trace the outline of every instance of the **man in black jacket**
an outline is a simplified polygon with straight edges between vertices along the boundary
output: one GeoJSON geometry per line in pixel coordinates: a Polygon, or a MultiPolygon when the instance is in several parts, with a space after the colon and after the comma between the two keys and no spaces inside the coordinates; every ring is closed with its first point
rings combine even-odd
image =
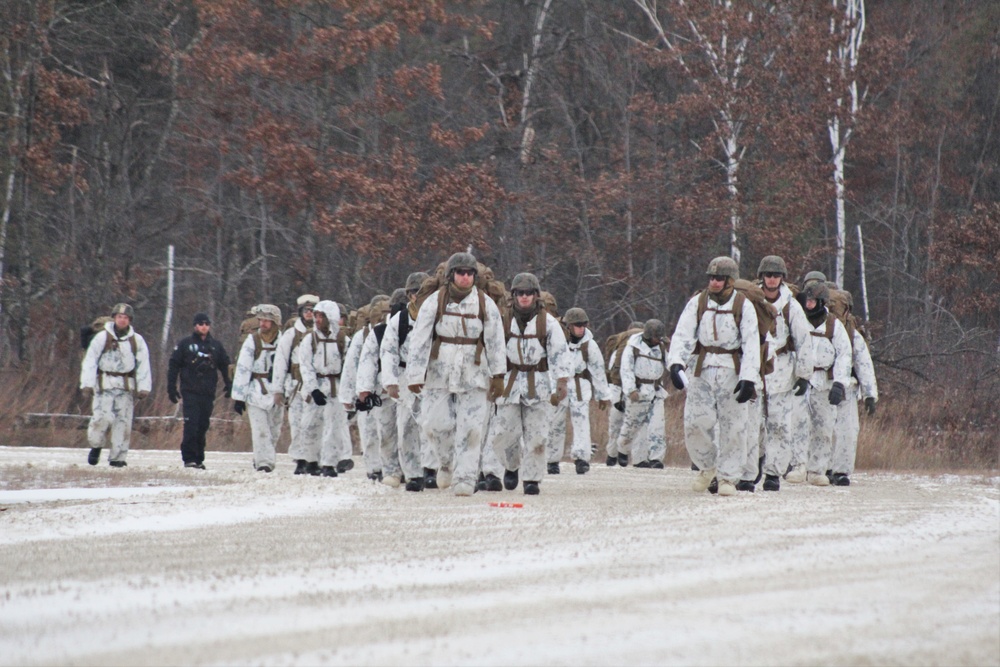
{"type": "Polygon", "coordinates": [[[211,321],[206,313],[197,313],[194,318],[194,330],[191,336],[184,339],[177,345],[170,358],[167,383],[169,398],[173,403],[183,400],[184,427],[181,451],[185,468],[205,469],[204,460],[207,432],[213,410],[217,384],[217,373],[221,374],[225,384],[225,396],[230,395],[231,383],[228,370],[231,362],[222,344],[210,335],[211,321]],[[178,374],[180,378],[180,394],[177,389],[178,374]]]}

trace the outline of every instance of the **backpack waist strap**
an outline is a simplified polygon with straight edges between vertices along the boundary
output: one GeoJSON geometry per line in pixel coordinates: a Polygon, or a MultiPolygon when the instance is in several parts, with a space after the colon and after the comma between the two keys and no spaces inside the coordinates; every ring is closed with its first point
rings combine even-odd
{"type": "Polygon", "coordinates": [[[725,355],[727,354],[732,356],[734,364],[734,368],[737,376],[740,372],[742,352],[742,348],[729,349],[715,346],[703,346],[699,341],[695,347],[695,351],[698,355],[694,376],[699,377],[702,369],[705,357],[709,353],[725,355]]]}

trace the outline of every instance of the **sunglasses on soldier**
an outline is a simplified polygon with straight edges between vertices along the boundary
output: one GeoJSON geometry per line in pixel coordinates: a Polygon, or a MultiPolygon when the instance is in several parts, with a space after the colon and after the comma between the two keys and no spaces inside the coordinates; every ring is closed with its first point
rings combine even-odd
{"type": "Polygon", "coordinates": [[[782,277],[783,275],[782,273],[776,272],[763,272],[762,275],[765,278],[771,278],[782,277]]]}
{"type": "Polygon", "coordinates": [[[454,270],[455,275],[465,276],[476,275],[476,271],[473,269],[459,268],[454,270]]]}
{"type": "Polygon", "coordinates": [[[512,296],[517,297],[530,296],[535,294],[535,292],[531,290],[522,290],[518,289],[511,292],[512,296]]]}
{"type": "Polygon", "coordinates": [[[711,281],[720,282],[724,282],[726,281],[728,276],[724,275],[710,275],[709,278],[711,281]]]}

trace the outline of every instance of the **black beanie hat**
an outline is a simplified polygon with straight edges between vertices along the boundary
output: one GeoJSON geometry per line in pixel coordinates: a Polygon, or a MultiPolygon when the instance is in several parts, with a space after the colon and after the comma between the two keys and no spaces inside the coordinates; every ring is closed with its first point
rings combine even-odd
{"type": "Polygon", "coordinates": [[[202,313],[200,312],[195,315],[193,320],[194,326],[202,323],[206,323],[211,324],[211,321],[209,317],[206,313],[202,313]]]}

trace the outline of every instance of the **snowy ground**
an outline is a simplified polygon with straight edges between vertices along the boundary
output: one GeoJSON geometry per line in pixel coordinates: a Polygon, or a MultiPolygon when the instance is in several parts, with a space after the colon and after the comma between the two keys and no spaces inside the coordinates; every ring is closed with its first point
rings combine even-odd
{"type": "Polygon", "coordinates": [[[564,463],[561,475],[547,477],[537,498],[509,492],[458,498],[443,490],[413,494],[370,483],[359,468],[336,479],[294,477],[286,456],[270,476],[250,471],[250,454],[209,452],[206,471],[184,470],[177,451],[132,451],[125,469],[85,465],[86,449],[0,448],[0,665],[169,665],[192,664],[315,665],[655,665],[686,664],[889,665],[1000,665],[1000,479],[995,477],[859,474],[850,488],[783,487],[781,492],[722,498],[690,492],[691,471],[595,468],[583,477],[564,463]],[[492,508],[490,501],[523,502],[523,508],[492,508]]]}

